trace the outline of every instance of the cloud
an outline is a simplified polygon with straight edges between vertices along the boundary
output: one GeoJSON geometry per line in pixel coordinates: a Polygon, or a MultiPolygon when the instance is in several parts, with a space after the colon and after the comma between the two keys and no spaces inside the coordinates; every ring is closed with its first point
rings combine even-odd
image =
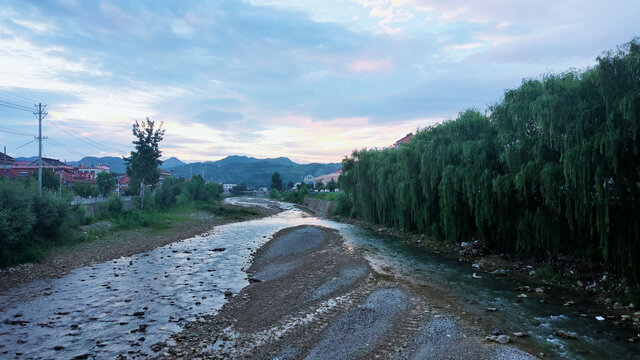
{"type": "MultiPolygon", "coordinates": [[[[596,55],[639,34],[640,5],[633,1],[604,2],[569,0],[526,2],[443,0],[216,0],[192,2],[169,0],[150,3],[119,0],[104,2],[68,1],[6,1],[0,16],[0,99],[31,107],[33,102],[48,103],[49,120],[106,145],[102,148],[91,146],[47,124],[53,139],[81,153],[117,153],[130,148],[132,122],[147,117],[166,123],[165,155],[203,159],[235,154],[258,156],[290,156],[302,161],[339,159],[356,147],[384,146],[422,124],[445,119],[468,107],[482,108],[498,100],[505,89],[518,86],[522,78],[565,69],[593,65],[596,55]]],[[[0,120],[13,131],[33,132],[35,124],[30,112],[0,108],[0,120]]],[[[61,158],[79,157],[64,148],[55,150],[61,158]]],[[[10,147],[19,147],[21,139],[3,137],[10,147]]],[[[23,154],[33,154],[33,150],[25,146],[23,154]]]]}

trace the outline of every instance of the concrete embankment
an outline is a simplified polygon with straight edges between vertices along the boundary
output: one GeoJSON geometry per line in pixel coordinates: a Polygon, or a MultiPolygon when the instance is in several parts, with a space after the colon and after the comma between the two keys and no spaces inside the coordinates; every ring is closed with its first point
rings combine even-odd
{"type": "Polygon", "coordinates": [[[311,198],[308,197],[304,199],[303,204],[311,210],[314,214],[322,216],[328,216],[332,215],[335,209],[336,205],[336,201],[330,201],[311,198]]]}

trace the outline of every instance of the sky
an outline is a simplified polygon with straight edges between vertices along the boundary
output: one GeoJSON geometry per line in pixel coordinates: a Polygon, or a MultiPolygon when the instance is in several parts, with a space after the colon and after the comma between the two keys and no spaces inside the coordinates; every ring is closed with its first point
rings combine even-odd
{"type": "Polygon", "coordinates": [[[164,157],[175,156],[187,162],[215,160],[234,154],[261,158],[286,156],[297,162],[338,162],[355,149],[389,146],[408,133],[453,118],[461,111],[472,107],[481,111],[501,100],[505,90],[519,86],[523,78],[535,78],[572,69],[582,70],[595,65],[597,56],[640,35],[640,2],[636,0],[532,0],[335,0],[93,1],[85,0],[29,1],[0,0],[0,143],[12,157],[37,155],[38,122],[31,110],[35,103],[46,104],[47,115],[42,124],[45,156],[75,161],[85,156],[122,156],[132,150],[131,124],[149,117],[167,131],[161,146],[164,157]]]}

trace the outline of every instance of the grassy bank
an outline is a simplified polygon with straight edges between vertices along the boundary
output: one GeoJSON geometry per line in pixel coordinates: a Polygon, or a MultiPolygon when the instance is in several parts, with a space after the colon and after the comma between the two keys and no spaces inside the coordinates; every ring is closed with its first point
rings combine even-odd
{"type": "Polygon", "coordinates": [[[33,181],[24,181],[20,179],[0,179],[0,268],[28,262],[39,262],[46,258],[51,251],[57,248],[96,240],[115,232],[139,229],[145,229],[152,234],[167,231],[181,223],[192,222],[194,214],[205,214],[230,220],[236,220],[258,215],[257,211],[222,204],[220,196],[223,190],[216,184],[207,184],[197,175],[189,182],[179,179],[169,179],[155,189],[148,189],[143,198],[144,207],[140,209],[140,199],[136,199],[134,208],[127,210],[119,197],[112,197],[109,201],[98,205],[97,217],[88,217],[82,205],[76,206],[70,205],[70,197],[59,197],[48,191],[38,192],[36,185],[33,181]]]}

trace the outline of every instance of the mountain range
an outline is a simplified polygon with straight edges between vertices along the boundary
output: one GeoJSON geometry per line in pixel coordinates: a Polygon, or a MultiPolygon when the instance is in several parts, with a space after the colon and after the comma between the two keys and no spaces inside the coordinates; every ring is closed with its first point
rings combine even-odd
{"type": "MultiPolygon", "coordinates": [[[[250,186],[270,186],[273,172],[278,172],[284,184],[291,182],[299,182],[307,175],[318,176],[334,172],[342,167],[342,163],[320,163],[298,164],[285,157],[261,159],[244,156],[230,156],[217,161],[198,162],[189,164],[174,157],[164,160],[161,169],[173,172],[174,176],[186,178],[198,174],[203,175],[206,181],[221,183],[231,183],[238,184],[245,183],[250,186]]],[[[80,164],[87,165],[94,165],[101,164],[109,166],[112,172],[119,173],[126,173],[126,165],[123,159],[118,157],[97,157],[89,156],[76,161],[68,161],[67,164],[76,166],[80,164]]],[[[16,158],[15,161],[34,161],[37,157],[16,158]]]]}

